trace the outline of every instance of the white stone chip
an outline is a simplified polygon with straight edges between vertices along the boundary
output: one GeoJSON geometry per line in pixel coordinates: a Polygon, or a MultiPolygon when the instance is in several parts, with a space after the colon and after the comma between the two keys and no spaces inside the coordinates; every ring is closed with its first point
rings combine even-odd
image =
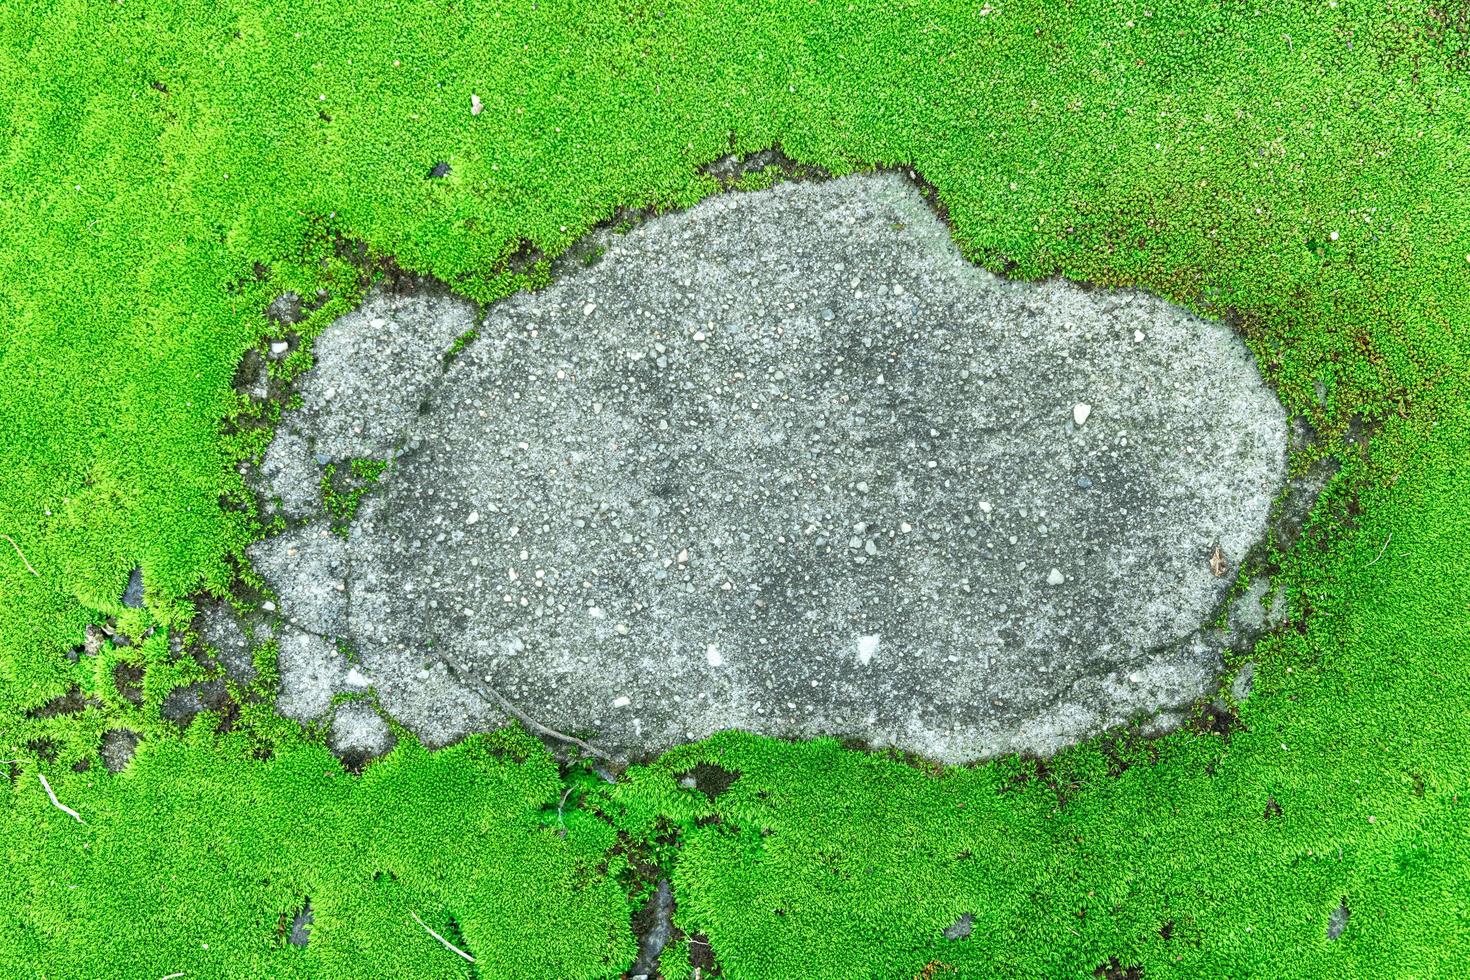
{"type": "Polygon", "coordinates": [[[1076,425],[1080,427],[1085,424],[1091,413],[1092,407],[1085,403],[1077,403],[1073,409],[1073,418],[1076,425]]]}
{"type": "Polygon", "coordinates": [[[1047,579],[1047,583],[1052,586],[1061,586],[1065,581],[1065,577],[1061,571],[1057,568],[1053,567],[1050,571],[1047,579]]]}

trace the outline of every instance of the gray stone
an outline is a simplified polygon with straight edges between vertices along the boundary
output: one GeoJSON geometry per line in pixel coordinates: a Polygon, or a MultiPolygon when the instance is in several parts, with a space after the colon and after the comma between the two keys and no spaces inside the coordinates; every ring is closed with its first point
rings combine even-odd
{"type": "Polygon", "coordinates": [[[104,766],[109,772],[116,773],[121,772],[132,759],[141,740],[141,736],[132,730],[113,728],[103,732],[100,748],[100,755],[104,766]]]}
{"type": "Polygon", "coordinates": [[[310,929],[314,922],[314,916],[309,899],[307,899],[300,910],[296,912],[292,919],[286,941],[291,945],[297,947],[306,947],[310,939],[310,929]]]}
{"type": "Polygon", "coordinates": [[[268,503],[277,498],[284,515],[296,521],[320,510],[323,467],[332,460],[391,459],[409,430],[424,396],[443,373],[443,357],[452,344],[478,324],[475,304],[442,291],[425,290],[401,296],[378,289],[358,309],[338,319],[314,343],[315,366],[302,390],[303,408],[286,414],[252,482],[268,503]]]}
{"type": "Polygon", "coordinates": [[[276,709],[284,716],[305,724],[322,717],[331,707],[332,697],[345,690],[349,666],[346,658],[329,639],[314,633],[284,626],[278,637],[278,664],[281,687],[276,709]]]}
{"type": "Polygon", "coordinates": [[[312,633],[337,636],[346,629],[348,556],[345,542],[331,531],[327,521],[302,527],[256,543],[247,552],[253,563],[275,587],[290,598],[285,610],[290,623],[312,633]]]}
{"type": "Polygon", "coordinates": [[[266,310],[266,316],[273,321],[285,325],[292,325],[300,321],[303,317],[302,301],[300,296],[293,291],[288,291],[281,294],[271,301],[266,310]]]}
{"type": "Polygon", "coordinates": [[[160,708],[160,716],[187,728],[194,716],[206,710],[218,711],[228,702],[228,691],[224,682],[218,679],[212,679],[173,689],[165,698],[160,708]]]}
{"type": "Polygon", "coordinates": [[[339,706],[333,719],[330,737],[330,746],[337,755],[345,758],[350,757],[363,761],[383,755],[391,749],[395,741],[390,728],[371,703],[364,701],[350,701],[339,706]]]}
{"type": "Polygon", "coordinates": [[[659,975],[659,957],[672,937],[675,906],[671,884],[667,879],[660,879],[656,885],[655,892],[635,917],[634,924],[639,936],[639,950],[634,964],[628,972],[629,980],[646,980],[659,975]]]}
{"type": "Polygon", "coordinates": [[[967,938],[973,933],[973,915],[969,913],[964,913],[957,918],[954,923],[944,929],[943,934],[947,940],[955,941],[967,938]]]}
{"type": "Polygon", "coordinates": [[[249,685],[255,681],[257,674],[251,652],[251,643],[229,606],[222,602],[212,601],[205,604],[201,610],[197,624],[204,642],[218,652],[220,664],[231,678],[242,685],[249,685]]]}
{"type": "Polygon", "coordinates": [[[1330,912],[1326,929],[1326,936],[1328,940],[1337,940],[1345,930],[1351,916],[1351,912],[1347,904],[1346,898],[1343,898],[1339,905],[1330,912]]]}
{"type": "Polygon", "coordinates": [[[259,474],[266,495],[273,505],[278,499],[281,512],[289,518],[300,520],[320,510],[322,506],[321,491],[322,470],[312,465],[313,457],[301,435],[283,426],[267,449],[259,467],[259,474]]]}
{"type": "Polygon", "coordinates": [[[1231,685],[1231,693],[1235,701],[1240,702],[1245,700],[1252,694],[1255,670],[1255,662],[1248,661],[1242,665],[1231,685]]]}
{"type": "Polygon", "coordinates": [[[1270,503],[1285,481],[1286,416],[1234,333],[1145,294],[1002,280],[968,264],[915,190],[895,175],[868,175],[721,196],[612,240],[600,263],[492,306],[475,341],[445,367],[444,353],[474,322],[469,304],[443,296],[400,300],[379,292],[317,339],[318,365],[302,379],[303,408],[282,422],[311,451],[395,461],[359,509],[345,545],[319,522],[254,546],[250,554],[299,628],[351,641],[386,711],[434,745],[505,719],[459,676],[480,680],[539,722],[633,757],[730,727],[783,736],[846,735],[954,762],[1019,750],[1046,752],[1140,714],[1167,728],[1179,707],[1214,691],[1225,632],[1204,629],[1233,581],[1210,571],[1215,542],[1233,570],[1266,534],[1270,503]]]}
{"type": "Polygon", "coordinates": [[[136,567],[131,570],[128,583],[121,597],[121,603],[124,607],[136,609],[142,608],[144,604],[144,586],[142,568],[136,567]]]}

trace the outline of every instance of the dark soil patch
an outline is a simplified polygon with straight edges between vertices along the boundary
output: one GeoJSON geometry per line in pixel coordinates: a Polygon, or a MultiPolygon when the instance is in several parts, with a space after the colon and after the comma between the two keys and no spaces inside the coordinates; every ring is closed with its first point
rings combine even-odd
{"type": "Polygon", "coordinates": [[[676,774],[675,778],[683,785],[687,786],[687,782],[692,780],[694,788],[704,794],[709,801],[713,802],[741,777],[741,772],[737,770],[732,771],[711,763],[699,763],[692,768],[676,774]]]}
{"type": "Polygon", "coordinates": [[[112,675],[114,685],[119,695],[135,706],[140,706],[144,703],[143,685],[146,669],[142,664],[122,662],[115,666],[112,675]]]}
{"type": "Polygon", "coordinates": [[[1111,957],[1108,961],[1098,966],[1094,971],[1094,977],[1104,980],[1143,980],[1144,974],[1142,967],[1134,965],[1124,966],[1117,957],[1111,957]]]}
{"type": "Polygon", "coordinates": [[[63,694],[49,700],[42,705],[26,712],[25,717],[33,720],[80,714],[90,705],[95,706],[95,702],[91,702],[83,696],[78,685],[74,684],[63,694]]]}
{"type": "Polygon", "coordinates": [[[696,932],[688,935],[690,964],[694,977],[711,978],[724,976],[707,934],[696,932]]]}
{"type": "Polygon", "coordinates": [[[1236,708],[1211,701],[1202,707],[1194,721],[1193,728],[1201,734],[1220,736],[1227,744],[1234,732],[1243,728],[1236,708]]]}

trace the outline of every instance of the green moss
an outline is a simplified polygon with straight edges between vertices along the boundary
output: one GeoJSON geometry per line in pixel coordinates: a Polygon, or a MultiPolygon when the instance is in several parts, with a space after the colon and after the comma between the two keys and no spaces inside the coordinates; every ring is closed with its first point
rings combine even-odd
{"type": "MultiPolygon", "coordinates": [[[[1466,93],[1459,6],[1335,4],[868,4],[598,3],[196,4],[62,0],[0,9],[0,93],[9,109],[1,174],[0,522],[38,574],[0,541],[0,754],[16,781],[0,781],[1,884],[17,899],[0,918],[0,973],[9,976],[471,976],[410,918],[464,938],[479,976],[616,977],[632,958],[628,902],[648,887],[630,852],[673,869],[682,929],[707,934],[728,977],[1086,976],[1115,957],[1149,976],[1454,976],[1470,936],[1467,901],[1470,598],[1464,573],[1470,515],[1467,341],[1470,337],[1470,176],[1464,162],[1466,93]],[[795,745],[727,734],[636,769],[617,788],[590,781],[555,822],[565,784],[541,746],[507,733],[429,754],[409,740],[357,779],[268,707],[274,652],[259,650],[262,679],[233,717],[203,714],[182,733],[158,714],[167,692],[208,674],[166,640],[188,620],[191,597],[251,580],[242,552],[259,527],[235,464],[260,452],[278,407],[245,405],[231,384],[240,355],[280,330],[262,312],[284,290],[312,299],[293,354],[269,369],[282,382],[308,368],[311,337],[360,298],[373,264],[344,242],[366,241],[374,259],[435,275],[482,303],[547,280],[552,258],[620,209],[682,207],[715,189],[704,164],[771,146],[837,174],[875,165],[910,167],[933,184],[966,255],[997,271],[1143,287],[1237,322],[1271,382],[1333,445],[1356,416],[1373,432],[1366,458],[1353,451],[1283,571],[1295,622],[1257,650],[1256,687],[1231,738],[1185,731],[1142,747],[1099,740],[1053,758],[930,772],[824,741],[795,745]],[[144,567],[149,610],[127,622],[139,642],[68,660],[88,624],[120,613],[118,598],[134,565],[144,567]],[[118,777],[96,766],[101,733],[117,726],[144,734],[136,760],[118,777]],[[700,759],[742,772],[713,803],[671,778],[700,759]],[[305,951],[279,943],[280,920],[309,896],[318,921],[305,951]],[[31,711],[76,687],[90,702],[81,712],[36,717],[31,711]],[[141,707],[117,688],[118,665],[143,668],[141,707]],[[1352,916],[1340,940],[1325,939],[1326,916],[1346,895],[1352,916]],[[79,825],[48,803],[36,772],[88,820],[79,825]],[[975,916],[972,936],[950,943],[940,933],[962,911],[975,916]],[[516,272],[514,255],[547,256],[516,272]]],[[[331,487],[340,521],[370,476],[346,466],[331,487]]]]}
{"type": "Polygon", "coordinates": [[[353,459],[343,468],[334,463],[328,463],[324,466],[320,486],[324,509],[327,515],[331,518],[333,531],[344,538],[364,495],[378,481],[389,465],[388,461],[361,459],[353,459]]]}

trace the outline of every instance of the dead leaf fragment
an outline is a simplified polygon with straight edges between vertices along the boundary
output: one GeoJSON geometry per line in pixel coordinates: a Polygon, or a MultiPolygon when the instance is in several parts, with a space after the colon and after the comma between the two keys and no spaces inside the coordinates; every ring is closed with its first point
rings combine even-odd
{"type": "Polygon", "coordinates": [[[1209,566],[1212,573],[1217,577],[1221,577],[1225,575],[1228,569],[1228,564],[1218,541],[1214,546],[1209,562],[1209,566]]]}

